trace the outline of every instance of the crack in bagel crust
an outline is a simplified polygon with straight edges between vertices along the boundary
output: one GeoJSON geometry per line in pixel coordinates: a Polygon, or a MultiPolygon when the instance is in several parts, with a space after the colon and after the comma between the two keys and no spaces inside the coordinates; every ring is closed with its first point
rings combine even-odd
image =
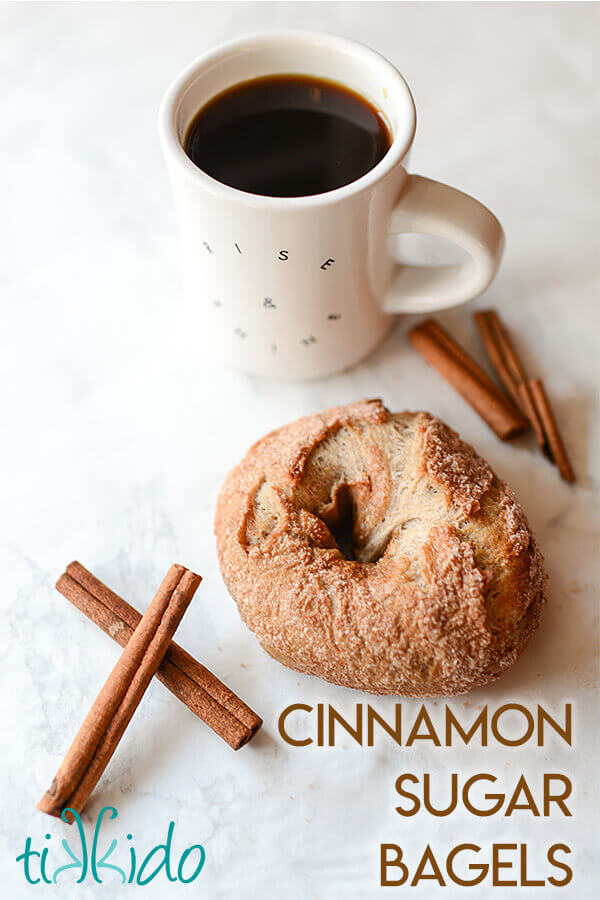
{"type": "Polygon", "coordinates": [[[225,583],[238,606],[242,618],[269,654],[284,664],[335,683],[376,693],[415,696],[454,695],[492,681],[515,662],[537,627],[544,598],[545,578],[540,550],[513,493],[451,428],[424,411],[390,414],[379,400],[365,400],[297,420],[260,439],[227,478],[218,498],[215,523],[219,561],[225,583]]]}

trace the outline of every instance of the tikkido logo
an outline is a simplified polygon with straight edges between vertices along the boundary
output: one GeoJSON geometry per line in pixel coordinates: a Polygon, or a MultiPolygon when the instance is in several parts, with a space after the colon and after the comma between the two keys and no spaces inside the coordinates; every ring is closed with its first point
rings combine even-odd
{"type": "MultiPolygon", "coordinates": [[[[55,884],[68,879],[68,873],[78,876],[75,883],[80,884],[86,880],[104,884],[101,874],[109,877],[113,884],[118,877],[122,884],[146,885],[162,874],[171,882],[191,883],[198,877],[205,863],[205,850],[201,844],[191,845],[182,852],[176,866],[172,858],[172,843],[175,823],[170,821],[165,842],[151,848],[139,862],[135,847],[131,843],[133,835],[127,833],[128,849],[128,861],[124,864],[118,855],[113,859],[118,843],[114,837],[104,852],[99,848],[101,826],[106,813],[111,820],[118,816],[117,809],[108,805],[99,811],[90,845],[79,814],[71,809],[64,809],[60,818],[70,824],[75,824],[77,831],[77,843],[74,849],[64,837],[60,842],[69,862],[52,862],[48,844],[40,851],[33,848],[31,836],[26,838],[24,851],[16,857],[16,862],[23,864],[25,879],[30,884],[55,884]]],[[[50,842],[52,836],[47,832],[45,839],[50,842]]]]}

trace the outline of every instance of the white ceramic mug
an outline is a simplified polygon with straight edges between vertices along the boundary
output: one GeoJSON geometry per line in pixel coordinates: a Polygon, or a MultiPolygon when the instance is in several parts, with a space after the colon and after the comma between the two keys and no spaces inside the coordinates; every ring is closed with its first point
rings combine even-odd
{"type": "Polygon", "coordinates": [[[429,312],[465,302],[482,292],[494,278],[504,244],[502,228],[494,215],[476,200],[452,188],[405,170],[415,131],[416,113],[410,90],[398,70],[380,55],[357,43],[330,35],[292,31],[269,32],[234,40],[198,58],[174,81],[164,97],[159,116],[161,141],[175,197],[183,244],[185,288],[194,309],[204,312],[199,324],[213,347],[220,346],[226,361],[251,373],[287,378],[309,378],[342,370],[362,358],[382,340],[398,312],[429,312]],[[193,116],[210,99],[235,84],[252,78],[283,73],[310,75],[337,81],[362,95],[382,113],[394,137],[390,149],[375,167],[352,183],[323,194],[289,199],[251,194],[223,185],[199,169],[187,156],[182,145],[193,116]],[[406,232],[431,234],[450,240],[465,250],[469,259],[461,265],[435,267],[399,265],[391,252],[389,236],[406,232]]]}

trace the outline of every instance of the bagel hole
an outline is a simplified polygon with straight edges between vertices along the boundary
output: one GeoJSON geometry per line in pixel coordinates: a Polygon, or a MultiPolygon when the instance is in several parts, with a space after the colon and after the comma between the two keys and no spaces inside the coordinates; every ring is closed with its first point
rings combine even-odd
{"type": "Polygon", "coordinates": [[[323,520],[331,532],[343,556],[348,560],[356,560],[354,544],[355,509],[350,486],[342,483],[336,487],[331,505],[322,515],[323,520]]]}

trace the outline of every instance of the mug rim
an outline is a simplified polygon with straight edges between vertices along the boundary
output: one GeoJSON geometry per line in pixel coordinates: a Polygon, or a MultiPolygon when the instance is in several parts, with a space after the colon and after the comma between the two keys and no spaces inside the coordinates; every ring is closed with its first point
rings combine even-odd
{"type": "MultiPolygon", "coordinates": [[[[392,170],[405,158],[412,144],[416,129],[416,110],[414,100],[408,84],[397,68],[381,54],[360,42],[328,33],[294,29],[278,30],[274,29],[248,34],[223,43],[201,55],[186,66],[167,88],[159,109],[158,122],[163,152],[170,155],[182,166],[189,177],[213,195],[260,208],[288,210],[334,204],[369,189],[392,170]],[[281,40],[328,44],[333,49],[359,54],[366,63],[383,69],[405,99],[409,126],[402,132],[393,133],[392,143],[384,156],[373,168],[356,180],[333,190],[317,194],[294,197],[275,197],[247,192],[218,181],[198,167],[187,155],[178,134],[176,121],[180,102],[186,90],[202,70],[241,48],[252,48],[281,40]]],[[[339,78],[339,83],[344,84],[344,80],[339,78]]]]}

